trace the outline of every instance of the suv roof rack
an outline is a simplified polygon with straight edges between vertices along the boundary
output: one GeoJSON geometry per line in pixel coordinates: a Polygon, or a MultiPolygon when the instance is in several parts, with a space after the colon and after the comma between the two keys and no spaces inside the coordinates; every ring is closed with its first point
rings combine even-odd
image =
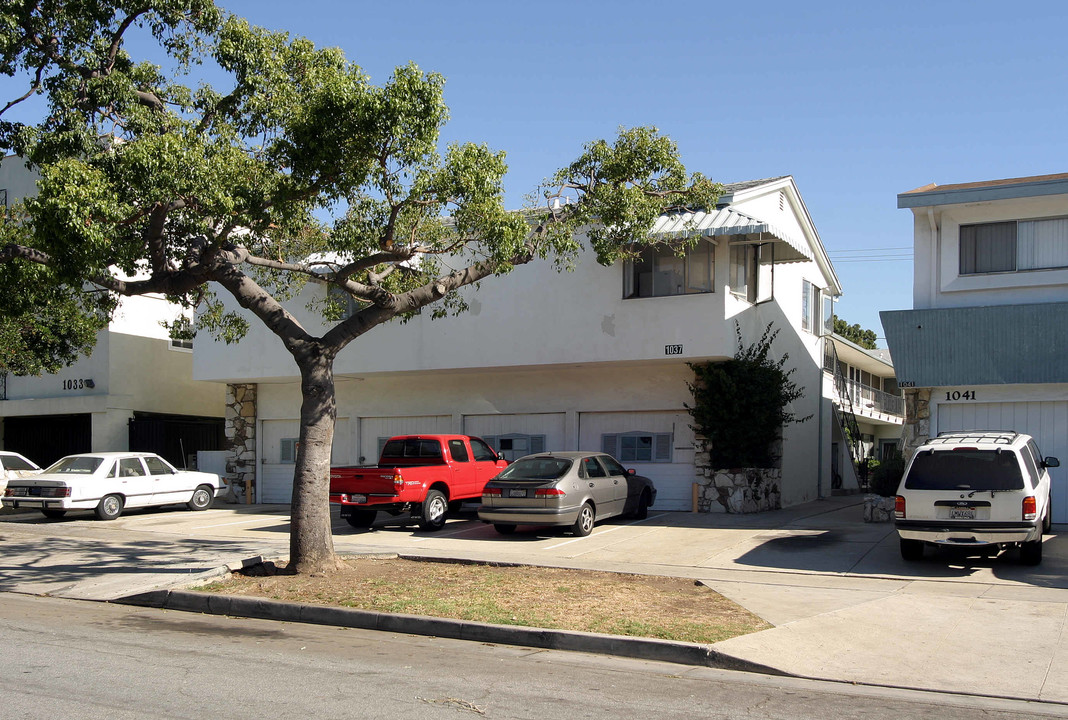
{"type": "Polygon", "coordinates": [[[928,439],[924,444],[946,444],[963,440],[982,441],[998,444],[1012,444],[1021,434],[1014,431],[963,431],[941,432],[937,437],[928,439]]]}

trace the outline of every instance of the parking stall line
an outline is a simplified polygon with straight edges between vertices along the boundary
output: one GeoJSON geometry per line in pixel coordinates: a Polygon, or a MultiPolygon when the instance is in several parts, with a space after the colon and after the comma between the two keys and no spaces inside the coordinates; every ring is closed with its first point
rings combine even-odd
{"type": "MultiPolygon", "coordinates": [[[[248,524],[262,522],[268,518],[261,517],[256,519],[215,524],[191,528],[192,530],[207,529],[226,526],[248,524]]],[[[283,521],[289,522],[290,518],[286,517],[283,521]]],[[[282,520],[282,518],[270,518],[273,520],[282,520]]]]}
{"type": "Polygon", "coordinates": [[[651,516],[642,520],[639,520],[605,530],[586,537],[579,537],[540,549],[544,550],[550,550],[565,546],[572,543],[587,539],[590,537],[599,537],[614,531],[650,521],[665,515],[663,514],[651,516]]]}
{"type": "Polygon", "coordinates": [[[412,538],[412,542],[420,542],[437,538],[450,537],[464,534],[479,529],[483,526],[479,524],[472,527],[467,527],[453,532],[445,533],[436,533],[422,537],[416,537],[412,538]]]}

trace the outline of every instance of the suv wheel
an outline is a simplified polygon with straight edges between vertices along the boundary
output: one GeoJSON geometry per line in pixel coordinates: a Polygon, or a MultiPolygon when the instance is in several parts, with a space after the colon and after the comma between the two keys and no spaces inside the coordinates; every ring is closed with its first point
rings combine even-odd
{"type": "Polygon", "coordinates": [[[1044,516],[1042,529],[1044,534],[1048,534],[1051,532],[1052,526],[1051,508],[1050,499],[1048,499],[1047,502],[1046,511],[1044,516]]]}
{"type": "Polygon", "coordinates": [[[900,541],[900,550],[902,558],[907,561],[917,561],[923,559],[924,547],[924,542],[920,540],[906,539],[902,538],[900,541]]]}
{"type": "Polygon", "coordinates": [[[1020,547],[1020,560],[1022,564],[1034,566],[1040,564],[1042,559],[1042,542],[1040,538],[1039,540],[1022,543],[1020,547]]]}

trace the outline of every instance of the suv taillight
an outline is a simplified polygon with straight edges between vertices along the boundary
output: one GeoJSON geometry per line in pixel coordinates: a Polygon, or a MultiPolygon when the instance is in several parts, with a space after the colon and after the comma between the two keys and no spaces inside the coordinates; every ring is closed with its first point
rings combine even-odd
{"type": "Polygon", "coordinates": [[[895,518],[900,519],[904,519],[906,516],[906,505],[905,498],[899,495],[895,497],[895,518]]]}
{"type": "Polygon", "coordinates": [[[1030,521],[1034,520],[1037,516],[1037,506],[1036,499],[1033,495],[1023,498],[1022,509],[1023,520],[1030,521]]]}

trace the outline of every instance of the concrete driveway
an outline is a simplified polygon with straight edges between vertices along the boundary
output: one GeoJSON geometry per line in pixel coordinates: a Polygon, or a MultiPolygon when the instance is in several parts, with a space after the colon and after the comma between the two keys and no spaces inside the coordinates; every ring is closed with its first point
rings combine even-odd
{"type": "MultiPolygon", "coordinates": [[[[521,528],[514,536],[501,536],[469,514],[433,534],[413,526],[382,525],[371,531],[355,531],[335,516],[334,539],[338,553],[386,553],[694,577],[774,624],[774,629],[718,643],[716,648],[739,658],[801,676],[1068,703],[1068,538],[1055,534],[1046,538],[1044,563],[1037,567],[1022,567],[1011,552],[992,559],[940,553],[915,564],[901,560],[891,524],[863,524],[858,497],[828,499],[771,513],[737,516],[654,513],[642,521],[618,520],[599,524],[588,538],[577,538],[557,530],[521,528]]],[[[114,599],[146,590],[183,584],[202,572],[255,555],[284,558],[288,551],[288,508],[280,506],[222,506],[199,514],[173,509],[135,511],[107,524],[87,517],[50,521],[35,515],[0,515],[0,590],[96,599],[114,599]]]]}

